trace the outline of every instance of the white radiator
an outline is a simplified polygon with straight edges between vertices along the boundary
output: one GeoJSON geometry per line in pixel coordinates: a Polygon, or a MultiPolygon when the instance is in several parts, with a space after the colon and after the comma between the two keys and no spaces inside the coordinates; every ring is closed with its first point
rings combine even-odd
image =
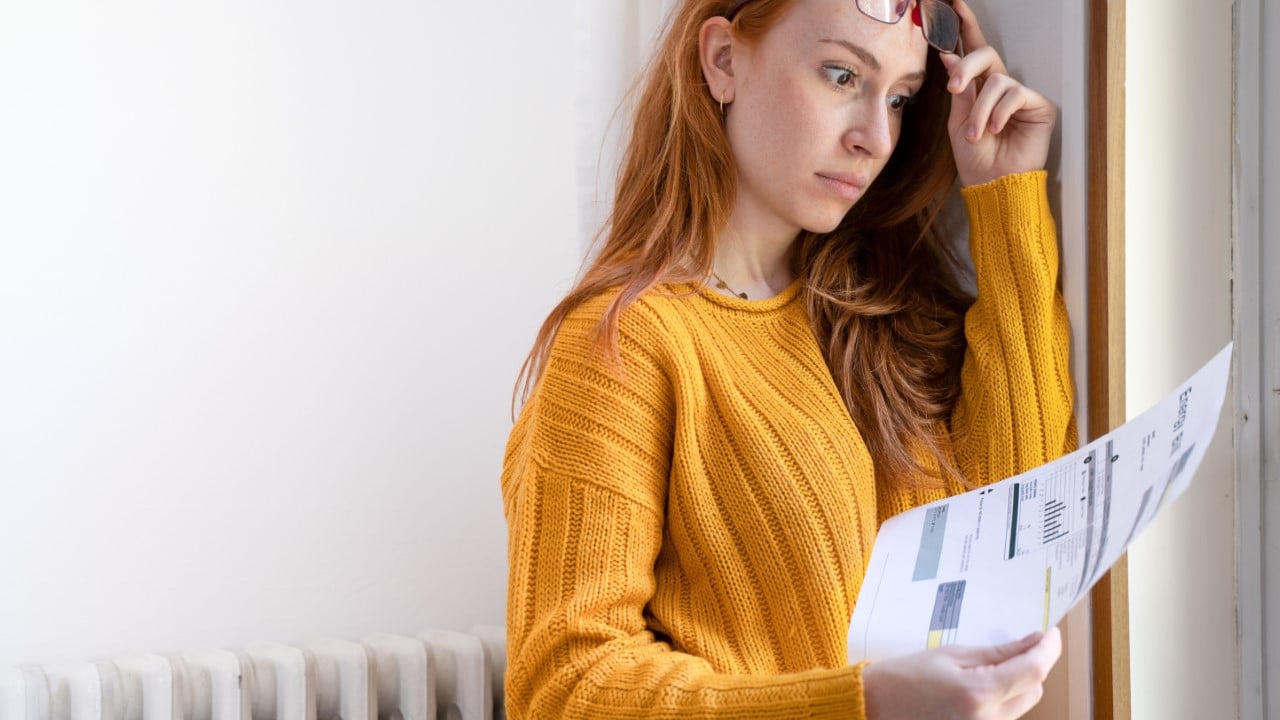
{"type": "Polygon", "coordinates": [[[467,634],[430,630],[415,637],[376,634],[357,642],[327,640],[296,647],[264,644],[233,651],[223,650],[5,668],[0,667],[0,720],[500,720],[504,717],[502,687],[505,668],[505,635],[501,627],[479,626],[467,634]]]}

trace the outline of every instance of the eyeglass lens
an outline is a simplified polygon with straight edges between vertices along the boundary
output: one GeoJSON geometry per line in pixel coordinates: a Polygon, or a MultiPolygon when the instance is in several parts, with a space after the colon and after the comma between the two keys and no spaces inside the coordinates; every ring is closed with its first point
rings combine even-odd
{"type": "MultiPolygon", "coordinates": [[[[947,3],[940,0],[919,0],[918,5],[922,32],[929,44],[941,51],[950,53],[956,51],[959,43],[959,19],[955,12],[947,3]]],[[[857,6],[865,15],[879,21],[892,24],[901,20],[912,4],[907,0],[857,0],[857,6]]]]}
{"type": "Polygon", "coordinates": [[[908,0],[858,0],[857,5],[863,13],[881,22],[894,23],[904,15],[909,4],[908,0]]]}
{"type": "Polygon", "coordinates": [[[928,42],[934,47],[943,52],[952,53],[958,49],[959,43],[959,18],[953,9],[945,3],[938,0],[920,0],[919,6],[921,11],[922,30],[928,42]]]}
{"type": "MultiPolygon", "coordinates": [[[[920,14],[919,23],[925,38],[930,45],[943,52],[952,53],[957,51],[959,44],[959,19],[954,10],[944,0],[918,0],[918,7],[920,14]]],[[[856,0],[856,5],[865,15],[881,22],[892,24],[901,20],[911,4],[910,0],[856,0]]],[[[726,14],[731,21],[748,0],[737,0],[726,14]]]]}

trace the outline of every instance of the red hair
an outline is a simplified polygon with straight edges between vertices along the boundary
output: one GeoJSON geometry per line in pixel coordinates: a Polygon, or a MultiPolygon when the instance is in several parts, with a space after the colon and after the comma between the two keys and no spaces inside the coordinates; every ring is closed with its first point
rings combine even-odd
{"type": "MultiPolygon", "coordinates": [[[[925,476],[959,477],[950,459],[945,424],[959,394],[959,365],[964,353],[963,314],[972,300],[963,288],[954,255],[933,224],[957,177],[945,124],[951,98],[945,89],[947,73],[933,51],[928,53],[927,79],[904,117],[899,141],[887,166],[834,232],[802,234],[797,241],[793,270],[804,278],[803,298],[814,330],[845,403],[871,454],[880,478],[916,485],[925,476]]],[[[630,137],[622,160],[612,212],[598,239],[603,239],[577,283],[546,319],[522,368],[516,390],[525,398],[542,373],[555,333],[565,318],[586,299],[618,288],[599,325],[599,348],[616,362],[619,316],[635,300],[661,283],[702,281],[711,271],[716,241],[728,222],[736,193],[736,169],[718,104],[707,90],[699,55],[699,31],[705,20],[728,13],[732,0],[685,0],[672,16],[662,43],[646,71],[630,137]]],[[[795,0],[753,0],[733,17],[734,36],[747,43],[757,39],[776,23],[795,0]]]]}

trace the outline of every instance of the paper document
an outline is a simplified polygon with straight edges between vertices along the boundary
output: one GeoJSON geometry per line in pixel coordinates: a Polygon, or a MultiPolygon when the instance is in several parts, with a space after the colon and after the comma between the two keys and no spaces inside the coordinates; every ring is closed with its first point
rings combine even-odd
{"type": "Polygon", "coordinates": [[[1188,486],[1214,434],[1226,395],[1232,349],[1230,344],[1193,377],[1147,412],[1077,451],[1020,475],[892,517],[881,526],[863,582],[848,635],[849,662],[880,659],[947,645],[993,645],[1054,627],[1121,555],[1156,514],[1188,486]]]}

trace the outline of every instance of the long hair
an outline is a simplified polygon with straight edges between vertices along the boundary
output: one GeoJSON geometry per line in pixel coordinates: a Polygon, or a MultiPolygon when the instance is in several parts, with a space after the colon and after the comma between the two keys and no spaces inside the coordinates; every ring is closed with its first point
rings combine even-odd
{"type": "MultiPolygon", "coordinates": [[[[803,298],[814,330],[842,397],[871,454],[879,480],[914,485],[929,477],[959,478],[950,458],[945,423],[958,396],[959,366],[965,347],[961,318],[972,300],[964,291],[953,252],[934,224],[956,177],[946,126],[950,97],[945,88],[947,72],[931,50],[924,84],[905,113],[899,141],[886,167],[834,232],[801,234],[792,269],[804,278],[803,298]]],[[[516,391],[525,399],[543,371],[555,333],[566,317],[587,299],[617,289],[597,328],[597,346],[611,362],[617,359],[619,317],[631,303],[658,284],[697,281],[710,275],[717,237],[727,225],[736,193],[736,169],[718,105],[707,90],[699,54],[699,29],[706,19],[727,13],[733,0],[685,0],[672,16],[662,43],[646,71],[618,178],[614,204],[596,254],[587,263],[577,284],[547,317],[520,372],[516,391]]],[[[735,37],[748,43],[758,39],[778,21],[795,0],[756,0],[743,6],[733,20],[735,37]]]]}

